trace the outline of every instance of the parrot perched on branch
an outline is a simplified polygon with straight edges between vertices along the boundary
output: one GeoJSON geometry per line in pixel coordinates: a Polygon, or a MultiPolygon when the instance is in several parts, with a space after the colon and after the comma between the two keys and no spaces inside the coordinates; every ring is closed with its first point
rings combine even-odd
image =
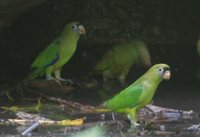
{"type": "Polygon", "coordinates": [[[116,78],[122,83],[124,82],[128,73],[130,69],[133,64],[140,64],[144,66],[150,66],[151,64],[150,55],[145,43],[141,40],[137,39],[132,39],[134,40],[129,40],[119,44],[118,45],[113,47],[112,49],[105,53],[101,59],[99,60],[95,66],[95,71],[96,73],[100,73],[104,76],[103,77],[105,81],[107,78],[116,78]]]}
{"type": "MultiPolygon", "coordinates": [[[[136,117],[136,114],[138,111],[140,109],[149,103],[150,103],[158,86],[162,80],[167,79],[165,80],[169,80],[170,76],[170,67],[166,64],[157,64],[153,66],[145,73],[133,83],[128,87],[123,90],[112,98],[104,103],[103,102],[103,107],[107,109],[104,110],[127,114],[129,119],[130,119],[132,126],[135,127],[138,125],[136,117]]],[[[100,109],[96,111],[101,111],[101,109],[100,109]]]]}
{"type": "Polygon", "coordinates": [[[64,29],[60,34],[60,35],[53,40],[49,45],[49,46],[44,49],[37,57],[32,64],[31,67],[34,70],[30,73],[28,77],[29,79],[33,79],[39,76],[41,76],[46,75],[46,79],[49,80],[57,80],[59,81],[66,80],[61,77],[61,70],[64,64],[66,64],[70,59],[74,53],[77,47],[77,43],[81,35],[86,33],[85,30],[84,26],[79,24],[78,22],[74,22],[67,24],[64,28],[64,29]],[[55,78],[52,75],[53,72],[55,77],[55,78]]]}

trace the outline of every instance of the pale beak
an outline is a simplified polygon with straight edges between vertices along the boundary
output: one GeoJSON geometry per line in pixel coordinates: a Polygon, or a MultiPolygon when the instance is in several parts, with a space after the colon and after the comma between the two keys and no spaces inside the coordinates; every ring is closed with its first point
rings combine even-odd
{"type": "Polygon", "coordinates": [[[169,80],[171,76],[170,70],[166,70],[163,75],[163,79],[169,80]]]}
{"type": "Polygon", "coordinates": [[[86,33],[85,29],[83,25],[79,25],[78,28],[78,33],[81,34],[86,34],[86,33]]]}

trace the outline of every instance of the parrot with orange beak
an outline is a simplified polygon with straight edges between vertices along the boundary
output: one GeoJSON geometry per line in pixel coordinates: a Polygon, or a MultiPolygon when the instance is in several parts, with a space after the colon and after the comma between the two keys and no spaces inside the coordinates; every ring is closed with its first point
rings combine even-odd
{"type": "Polygon", "coordinates": [[[75,52],[77,47],[77,43],[81,35],[86,33],[85,30],[84,26],[77,22],[73,22],[66,25],[60,35],[55,38],[49,45],[49,46],[44,49],[36,58],[33,62],[31,66],[31,68],[34,70],[29,74],[28,78],[31,79],[33,79],[39,76],[41,76],[46,75],[46,79],[49,80],[65,81],[66,80],[61,77],[61,70],[64,64],[66,64],[71,58],[75,52]],[[53,72],[54,76],[53,78],[52,74],[53,72]]]}
{"type": "Polygon", "coordinates": [[[123,113],[127,114],[129,119],[130,119],[132,126],[135,127],[138,125],[137,121],[137,117],[136,115],[138,111],[139,110],[151,102],[156,90],[160,83],[164,80],[169,80],[171,75],[169,65],[165,64],[155,64],[157,65],[153,65],[150,69],[134,82],[131,85],[124,89],[112,98],[105,102],[103,105],[108,111],[110,111],[118,113],[123,113]]]}

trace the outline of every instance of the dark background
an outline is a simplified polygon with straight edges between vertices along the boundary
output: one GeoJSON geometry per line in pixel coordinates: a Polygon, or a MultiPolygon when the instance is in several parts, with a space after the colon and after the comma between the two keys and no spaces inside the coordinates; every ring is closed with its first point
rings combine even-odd
{"type": "MultiPolygon", "coordinates": [[[[198,73],[200,61],[196,48],[196,44],[200,33],[200,14],[199,1],[177,0],[170,1],[154,0],[149,1],[145,0],[72,0],[52,0],[34,1],[16,0],[15,2],[2,0],[0,2],[1,9],[0,20],[0,60],[1,64],[0,73],[0,80],[22,80],[30,71],[30,66],[35,57],[56,37],[66,23],[73,21],[80,21],[86,28],[87,34],[80,39],[76,53],[70,61],[64,66],[63,71],[64,77],[77,77],[87,75],[93,68],[97,60],[112,46],[121,40],[129,38],[139,38],[145,41],[150,51],[153,64],[163,62],[169,64],[172,69],[172,79],[167,83],[171,86],[178,85],[191,86],[199,84],[198,73]]],[[[141,75],[146,69],[137,67],[133,67],[128,77],[129,82],[135,80],[134,74],[141,75]]]]}

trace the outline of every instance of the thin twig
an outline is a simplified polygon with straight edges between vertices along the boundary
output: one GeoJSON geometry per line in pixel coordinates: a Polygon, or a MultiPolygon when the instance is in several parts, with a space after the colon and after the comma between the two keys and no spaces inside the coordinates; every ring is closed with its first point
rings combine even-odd
{"type": "Polygon", "coordinates": [[[34,123],[24,131],[20,134],[23,136],[24,136],[30,133],[35,130],[35,129],[39,127],[40,123],[39,125],[39,122],[36,122],[34,123]]]}
{"type": "Polygon", "coordinates": [[[95,107],[87,105],[83,105],[77,102],[65,100],[60,98],[51,97],[46,95],[43,95],[41,96],[48,100],[52,102],[58,103],[68,107],[71,108],[73,108],[79,110],[83,112],[95,112],[95,107]]]}

